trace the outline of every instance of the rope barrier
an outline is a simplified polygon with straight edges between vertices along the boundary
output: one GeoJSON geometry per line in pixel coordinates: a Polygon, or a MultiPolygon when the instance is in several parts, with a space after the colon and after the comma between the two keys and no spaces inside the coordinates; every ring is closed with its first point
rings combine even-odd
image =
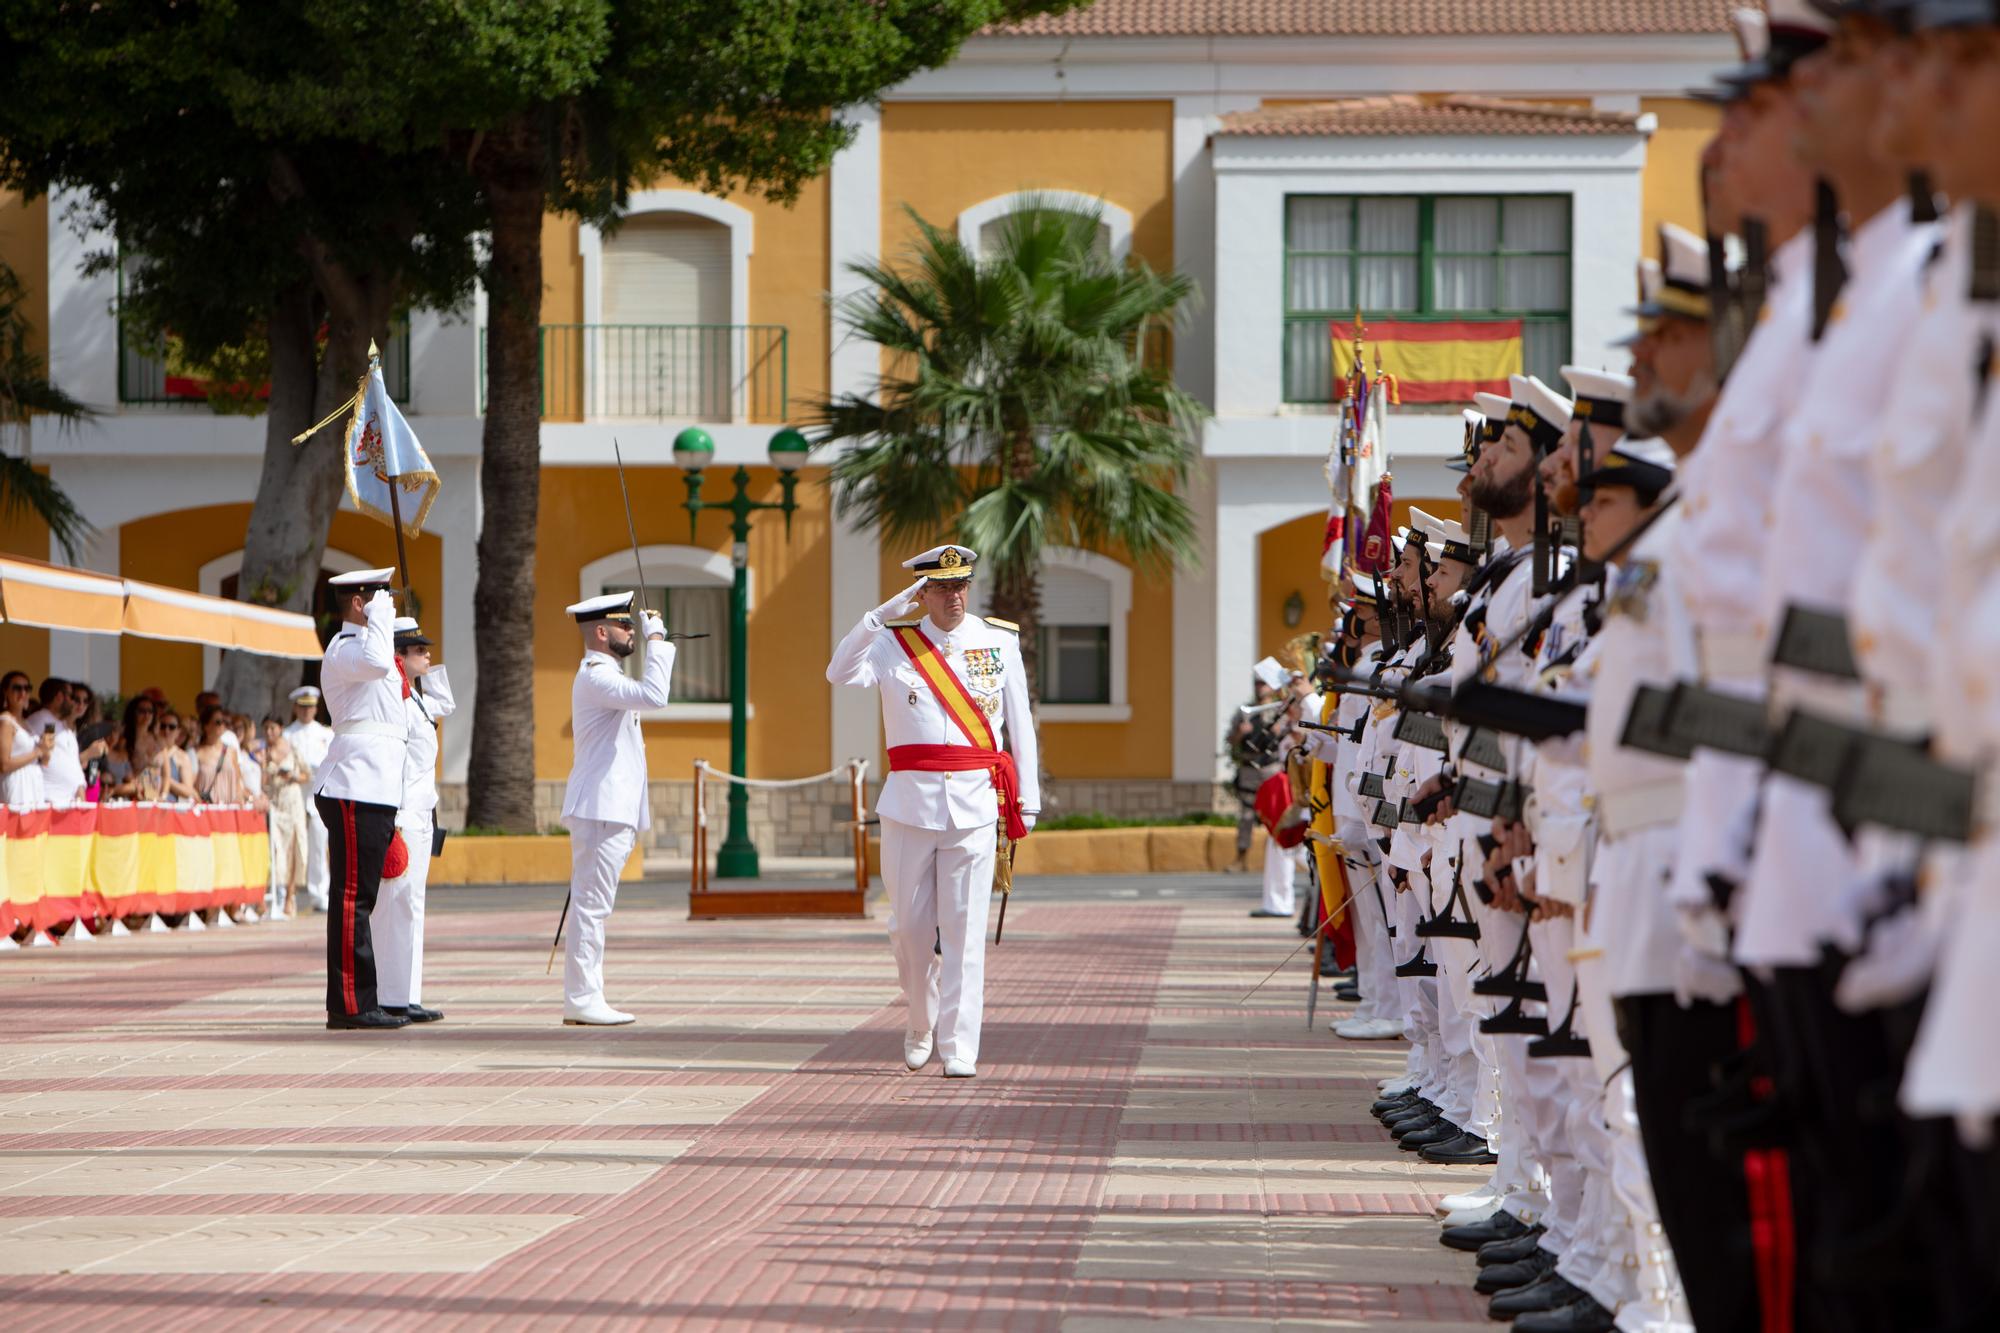
{"type": "Polygon", "coordinates": [[[837,778],[851,778],[857,764],[864,775],[869,765],[868,760],[855,760],[824,773],[803,778],[784,780],[756,779],[728,773],[704,761],[697,761],[696,767],[704,773],[726,781],[759,788],[789,788],[800,787],[837,778]]]}

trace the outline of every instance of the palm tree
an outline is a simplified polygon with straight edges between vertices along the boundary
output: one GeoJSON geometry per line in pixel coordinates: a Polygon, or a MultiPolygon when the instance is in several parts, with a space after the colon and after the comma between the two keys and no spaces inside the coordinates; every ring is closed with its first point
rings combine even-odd
{"type": "Polygon", "coordinates": [[[828,476],[840,515],[876,527],[890,541],[915,542],[946,531],[980,553],[995,614],[1018,624],[1032,689],[1037,687],[1040,560],[1048,545],[1119,550],[1141,567],[1163,572],[1199,556],[1194,517],[1182,494],[1204,408],[1172,381],[1160,348],[1195,294],[1190,278],[1113,258],[1101,243],[1097,212],[1032,200],[1002,223],[995,247],[985,256],[911,212],[920,234],[904,265],[856,264],[850,270],[872,286],[836,306],[845,334],[878,344],[891,355],[874,396],[838,395],[820,401],[812,428],[817,443],[847,443],[828,476]]]}
{"type": "MultiPolygon", "coordinates": [[[[0,262],[0,443],[11,443],[8,437],[18,431],[24,434],[30,415],[43,414],[64,422],[76,422],[90,415],[90,409],[47,379],[45,363],[29,348],[31,326],[23,309],[25,292],[13,269],[0,262]]],[[[69,560],[75,563],[80,545],[92,531],[67,493],[22,455],[0,446],[0,514],[9,519],[28,513],[42,520],[69,560]]]]}

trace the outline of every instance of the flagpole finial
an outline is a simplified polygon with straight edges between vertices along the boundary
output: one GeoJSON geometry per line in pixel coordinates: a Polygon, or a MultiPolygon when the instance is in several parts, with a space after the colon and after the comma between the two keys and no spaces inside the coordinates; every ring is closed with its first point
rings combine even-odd
{"type": "Polygon", "coordinates": [[[371,338],[368,349],[368,356],[371,364],[379,363],[381,356],[379,349],[375,341],[371,338]]]}

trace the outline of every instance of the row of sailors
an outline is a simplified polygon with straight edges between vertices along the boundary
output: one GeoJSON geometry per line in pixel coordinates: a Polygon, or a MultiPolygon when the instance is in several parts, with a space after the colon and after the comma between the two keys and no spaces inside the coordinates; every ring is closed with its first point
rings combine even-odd
{"type": "Polygon", "coordinates": [[[1403,1145],[1436,1162],[1491,1165],[1486,1183],[1443,1201],[1446,1245],[1479,1251],[1479,1290],[1521,1330],[1986,1327],[2000,1283],[2000,1024],[2000,839],[1993,836],[2000,706],[1992,663],[2000,635],[2000,416],[1986,393],[2000,327],[2000,14],[1989,0],[1776,0],[1743,27],[1746,63],[1722,78],[1723,128],[1703,160],[1711,231],[1747,237],[1748,264],[1729,268],[1724,246],[1669,227],[1643,284],[1629,377],[1565,367],[1574,402],[1528,377],[1468,415],[1466,529],[1416,512],[1388,571],[1350,571],[1350,607],[1323,674],[1326,712],[1311,744],[1331,795],[1317,842],[1351,892],[1363,1019],[1399,1021],[1410,1042],[1407,1070],[1375,1107],[1403,1145]]]}

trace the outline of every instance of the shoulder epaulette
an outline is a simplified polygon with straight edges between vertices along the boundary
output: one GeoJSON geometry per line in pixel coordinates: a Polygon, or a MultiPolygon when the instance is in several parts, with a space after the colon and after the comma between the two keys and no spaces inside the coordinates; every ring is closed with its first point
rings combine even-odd
{"type": "Polygon", "coordinates": [[[923,617],[913,617],[882,622],[886,628],[894,628],[913,627],[921,624],[923,617]]]}
{"type": "Polygon", "coordinates": [[[1021,628],[1016,623],[994,617],[988,616],[982,618],[986,624],[999,629],[1018,634],[1021,628]]]}

